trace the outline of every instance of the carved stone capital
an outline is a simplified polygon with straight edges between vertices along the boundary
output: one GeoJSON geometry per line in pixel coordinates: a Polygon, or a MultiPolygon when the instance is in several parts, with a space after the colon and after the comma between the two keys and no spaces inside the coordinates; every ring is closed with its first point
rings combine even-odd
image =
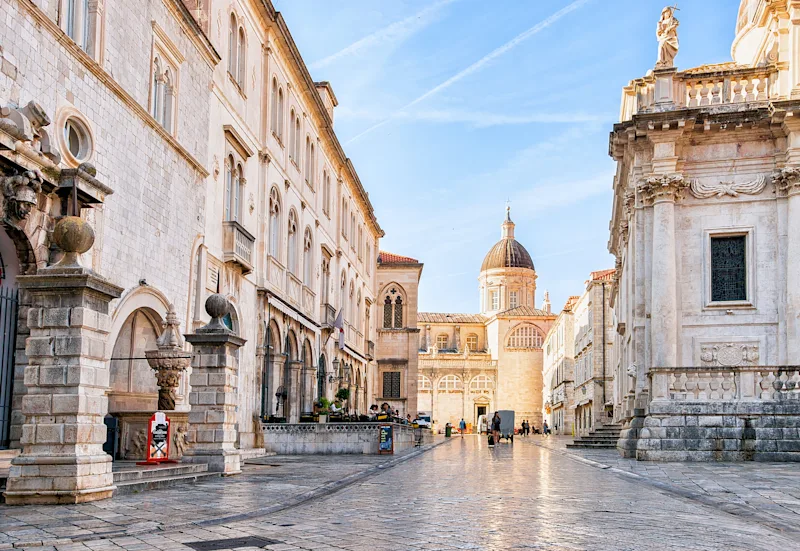
{"type": "Polygon", "coordinates": [[[777,193],[787,196],[793,195],[800,192],[800,167],[785,167],[773,173],[772,177],[777,193]]]}
{"type": "Polygon", "coordinates": [[[683,194],[689,184],[682,174],[676,173],[675,174],[659,175],[649,177],[641,181],[637,187],[637,191],[646,203],[651,204],[667,201],[674,202],[679,201],[683,198],[683,194]]]}
{"type": "Polygon", "coordinates": [[[624,195],[623,206],[626,218],[629,219],[632,217],[635,204],[635,191],[631,190],[627,190],[624,195]]]}

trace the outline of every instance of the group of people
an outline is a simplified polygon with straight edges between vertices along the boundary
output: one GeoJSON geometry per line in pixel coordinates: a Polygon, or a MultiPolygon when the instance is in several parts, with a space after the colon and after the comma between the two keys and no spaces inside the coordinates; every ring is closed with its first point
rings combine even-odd
{"type": "Polygon", "coordinates": [[[376,403],[370,406],[369,412],[370,420],[377,421],[379,416],[386,416],[386,418],[402,424],[412,424],[412,419],[410,414],[408,414],[403,418],[399,409],[394,408],[388,403],[384,402],[379,408],[376,403]]]}

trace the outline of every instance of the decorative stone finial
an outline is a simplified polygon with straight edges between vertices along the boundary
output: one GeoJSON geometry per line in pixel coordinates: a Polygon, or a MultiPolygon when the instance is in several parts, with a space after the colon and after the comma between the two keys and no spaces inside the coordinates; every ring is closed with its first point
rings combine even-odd
{"type": "Polygon", "coordinates": [[[158,407],[159,411],[170,411],[175,409],[175,390],[179,387],[181,375],[190,364],[192,354],[183,350],[183,340],[180,334],[179,321],[173,305],[170,304],[163,326],[164,330],[156,341],[158,349],[145,351],[145,355],[150,366],[155,371],[157,383],[159,387],[158,407]]]}
{"type": "Polygon", "coordinates": [[[78,216],[65,216],[58,221],[53,232],[53,240],[64,252],[64,256],[55,266],[69,268],[80,268],[79,255],[84,253],[90,250],[95,240],[95,234],[93,229],[87,221],[78,216]]]}
{"type": "Polygon", "coordinates": [[[212,318],[208,324],[196,331],[199,333],[214,333],[216,332],[231,333],[231,332],[221,319],[229,313],[231,305],[227,299],[218,292],[209,296],[205,303],[205,307],[206,311],[212,318]]]}
{"type": "Polygon", "coordinates": [[[163,325],[164,330],[157,340],[157,346],[161,349],[174,349],[183,347],[183,339],[180,332],[180,324],[174,308],[174,305],[170,304],[166,316],[166,320],[163,325]]]}
{"type": "Polygon", "coordinates": [[[658,59],[656,65],[656,69],[666,69],[674,67],[674,61],[679,49],[678,31],[679,21],[674,17],[674,12],[678,10],[677,6],[669,7],[663,8],[660,20],[657,25],[657,37],[659,46],[658,59]]]}

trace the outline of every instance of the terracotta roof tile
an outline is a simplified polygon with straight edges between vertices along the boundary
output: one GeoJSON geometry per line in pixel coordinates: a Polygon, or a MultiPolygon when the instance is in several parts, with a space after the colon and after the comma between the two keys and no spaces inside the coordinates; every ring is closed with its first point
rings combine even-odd
{"type": "Polygon", "coordinates": [[[440,313],[431,313],[421,312],[417,314],[417,323],[424,323],[485,323],[487,318],[483,315],[477,314],[440,313]]]}
{"type": "Polygon", "coordinates": [[[570,296],[567,300],[563,308],[563,310],[571,311],[571,310],[580,298],[581,297],[576,295],[574,296],[570,296]]]}
{"type": "Polygon", "coordinates": [[[548,313],[547,311],[535,308],[528,306],[520,306],[515,308],[504,311],[497,314],[499,316],[549,316],[554,317],[553,313],[548,313]]]}
{"type": "Polygon", "coordinates": [[[418,260],[413,258],[395,254],[384,251],[380,251],[378,258],[378,263],[389,264],[419,264],[418,260]]]}
{"type": "Polygon", "coordinates": [[[591,281],[611,281],[613,278],[613,274],[615,273],[615,269],[608,269],[604,270],[591,272],[590,277],[591,281]]]}

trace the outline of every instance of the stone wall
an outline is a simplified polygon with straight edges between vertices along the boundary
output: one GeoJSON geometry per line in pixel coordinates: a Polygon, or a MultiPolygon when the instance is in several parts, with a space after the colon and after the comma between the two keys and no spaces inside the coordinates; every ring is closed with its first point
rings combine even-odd
{"type": "MultiPolygon", "coordinates": [[[[281,454],[378,454],[379,423],[304,423],[302,424],[263,424],[265,451],[281,454]]],[[[414,446],[414,429],[407,425],[393,424],[394,449],[395,453],[414,446]]],[[[425,444],[433,440],[431,432],[423,430],[425,444]]]]}

